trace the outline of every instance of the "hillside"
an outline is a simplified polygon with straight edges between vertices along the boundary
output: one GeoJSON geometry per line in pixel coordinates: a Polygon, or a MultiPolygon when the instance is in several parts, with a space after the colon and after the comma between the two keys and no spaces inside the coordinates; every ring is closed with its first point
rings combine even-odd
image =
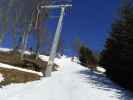
{"type": "MultiPolygon", "coordinates": [[[[64,57],[60,58],[62,59],[57,59],[56,58],[55,63],[61,66],[60,70],[52,73],[52,77],[48,77],[48,78],[45,77],[38,81],[29,82],[24,84],[13,84],[0,88],[0,100],[99,100],[132,100],[132,98],[130,95],[130,93],[122,89],[116,85],[114,84],[108,79],[103,75],[105,74],[99,74],[95,72],[92,72],[80,65],[73,62],[71,62],[70,58],[64,57]]],[[[42,55],[41,58],[42,59],[47,60],[47,57],[42,55]]]]}

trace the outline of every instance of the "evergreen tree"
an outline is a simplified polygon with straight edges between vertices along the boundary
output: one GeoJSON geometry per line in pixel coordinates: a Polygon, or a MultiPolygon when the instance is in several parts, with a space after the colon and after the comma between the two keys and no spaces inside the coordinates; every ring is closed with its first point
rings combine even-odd
{"type": "Polygon", "coordinates": [[[133,81],[133,46],[133,2],[132,2],[129,0],[128,2],[124,3],[120,11],[120,16],[117,20],[116,19],[112,25],[112,31],[109,33],[111,34],[109,38],[107,40],[105,48],[101,54],[102,55],[101,58],[100,65],[101,65],[107,69],[107,75],[112,79],[124,86],[133,89],[132,83],[133,81]]]}
{"type": "Polygon", "coordinates": [[[80,48],[79,53],[79,59],[82,65],[87,67],[94,68],[96,67],[96,60],[94,56],[92,51],[88,48],[86,46],[82,45],[80,48]]]}

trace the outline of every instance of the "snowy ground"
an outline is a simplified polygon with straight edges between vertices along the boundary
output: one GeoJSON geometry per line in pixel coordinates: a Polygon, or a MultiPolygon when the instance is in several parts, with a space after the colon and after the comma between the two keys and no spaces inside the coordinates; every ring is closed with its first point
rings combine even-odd
{"type": "MultiPolygon", "coordinates": [[[[64,57],[60,59],[56,59],[55,62],[61,66],[62,66],[62,70],[61,71],[57,71],[52,73],[52,77],[46,78],[42,78],[41,80],[27,83],[25,84],[14,84],[4,87],[0,89],[0,100],[133,100],[131,94],[128,92],[122,89],[114,84],[104,76],[104,75],[89,71],[89,70],[75,63],[70,61],[70,59],[64,57]]],[[[46,55],[45,57],[41,56],[42,59],[46,60],[46,55]]]]}
{"type": "Polygon", "coordinates": [[[40,76],[42,76],[44,75],[40,72],[38,72],[31,70],[17,67],[15,67],[11,65],[0,63],[0,68],[5,68],[12,69],[16,69],[17,70],[26,72],[36,74],[40,76]]]}

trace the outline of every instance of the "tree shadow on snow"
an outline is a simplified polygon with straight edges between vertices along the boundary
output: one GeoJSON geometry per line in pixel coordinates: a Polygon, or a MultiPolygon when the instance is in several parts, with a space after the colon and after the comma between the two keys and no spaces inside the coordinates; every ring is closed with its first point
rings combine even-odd
{"type": "Polygon", "coordinates": [[[92,84],[92,89],[93,87],[107,91],[112,91],[116,92],[117,95],[118,93],[117,97],[121,100],[133,100],[133,93],[130,92],[120,87],[114,83],[103,74],[100,74],[94,71],[87,70],[83,70],[79,72],[78,72],[82,77],[82,79],[90,84],[92,84]]]}

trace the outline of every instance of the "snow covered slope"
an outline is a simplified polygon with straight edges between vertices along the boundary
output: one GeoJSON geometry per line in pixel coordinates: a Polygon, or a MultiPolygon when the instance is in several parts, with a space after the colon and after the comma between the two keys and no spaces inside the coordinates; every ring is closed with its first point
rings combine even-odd
{"type": "MultiPolygon", "coordinates": [[[[52,73],[52,77],[44,78],[41,79],[41,80],[28,83],[24,84],[14,84],[4,87],[0,89],[0,100],[132,100],[132,97],[129,96],[129,93],[123,90],[117,86],[115,85],[103,75],[98,75],[97,73],[89,71],[89,70],[73,62],[71,62],[69,58],[62,57],[61,59],[56,59],[55,62],[61,66],[62,66],[63,69],[60,71],[54,72],[52,73]]],[[[47,58],[43,59],[46,60],[46,59],[47,58]]]]}

